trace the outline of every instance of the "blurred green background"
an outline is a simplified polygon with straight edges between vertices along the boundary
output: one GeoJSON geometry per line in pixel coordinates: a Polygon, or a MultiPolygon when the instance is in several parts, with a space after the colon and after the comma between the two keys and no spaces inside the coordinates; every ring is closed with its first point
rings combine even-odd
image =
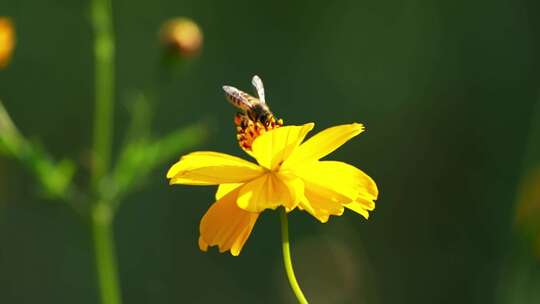
{"type": "MultiPolygon", "coordinates": [[[[540,63],[540,2],[531,0],[459,1],[351,1],[232,1],[112,0],[117,47],[117,83],[115,125],[115,152],[125,137],[133,96],[151,86],[157,91],[152,110],[154,136],[164,135],[177,127],[204,120],[211,130],[206,142],[191,150],[214,150],[244,157],[236,142],[232,120],[235,110],[223,99],[222,83],[249,90],[251,76],[256,73],[264,79],[269,105],[288,125],[315,121],[317,130],[340,123],[363,122],[368,131],[330,156],[360,167],[378,182],[381,194],[375,211],[368,222],[350,211],[322,225],[306,213],[292,212],[290,219],[293,257],[299,281],[311,303],[540,303],[540,261],[530,241],[538,232],[520,229],[515,220],[520,186],[532,168],[540,165],[540,107],[539,103],[540,63]],[[170,79],[161,81],[156,77],[162,53],[157,34],[163,21],[176,16],[187,16],[199,23],[206,36],[201,54],[170,79]]],[[[239,258],[213,250],[202,254],[197,246],[199,220],[213,201],[214,187],[168,186],[164,172],[178,158],[173,158],[143,181],[144,186],[126,198],[114,221],[123,303],[295,303],[282,267],[278,214],[265,211],[239,258]]],[[[57,159],[66,156],[85,164],[91,145],[93,105],[93,41],[87,1],[55,0],[42,1],[6,0],[0,2],[0,15],[11,16],[17,28],[17,46],[9,68],[0,71],[0,97],[23,134],[42,144],[57,159]]],[[[90,229],[66,205],[41,198],[33,177],[14,161],[0,157],[0,303],[99,303],[90,229]]]]}

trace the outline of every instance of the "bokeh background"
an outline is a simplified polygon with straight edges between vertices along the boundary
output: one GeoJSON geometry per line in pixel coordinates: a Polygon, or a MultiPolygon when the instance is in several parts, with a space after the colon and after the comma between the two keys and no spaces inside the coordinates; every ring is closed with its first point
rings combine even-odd
{"type": "MultiPolygon", "coordinates": [[[[368,222],[351,211],[322,225],[306,213],[292,212],[290,219],[293,256],[299,281],[311,303],[540,303],[540,193],[540,179],[534,172],[540,165],[540,4],[534,0],[454,1],[415,0],[411,1],[245,1],[113,0],[117,52],[117,82],[115,128],[116,152],[125,135],[133,96],[153,87],[152,132],[157,137],[185,124],[204,121],[210,130],[205,142],[193,150],[214,150],[244,156],[236,144],[232,118],[235,111],[224,99],[220,86],[227,83],[249,91],[251,76],[256,73],[265,81],[268,101],[274,112],[290,124],[316,121],[316,131],[340,123],[363,122],[368,130],[331,156],[360,167],[377,181],[381,191],[376,210],[368,222]],[[157,31],[166,19],[178,16],[189,16],[201,26],[205,38],[202,52],[166,81],[158,76],[162,53],[157,31]]],[[[114,222],[123,302],[127,303],[295,303],[282,267],[278,214],[265,211],[239,258],[212,250],[202,254],[197,246],[199,220],[213,200],[213,187],[168,186],[164,174],[175,157],[145,179],[142,187],[125,199],[114,222]]],[[[93,104],[93,54],[88,1],[63,0],[1,0],[0,15],[11,16],[17,28],[17,46],[11,64],[0,72],[0,97],[23,134],[42,144],[57,159],[67,156],[84,164],[91,147],[93,104]]],[[[33,178],[17,162],[0,157],[0,303],[99,303],[90,228],[66,206],[41,197],[33,178]]]]}

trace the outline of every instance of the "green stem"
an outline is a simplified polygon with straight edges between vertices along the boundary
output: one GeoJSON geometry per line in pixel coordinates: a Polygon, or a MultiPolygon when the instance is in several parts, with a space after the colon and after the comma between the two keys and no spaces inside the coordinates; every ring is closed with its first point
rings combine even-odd
{"type": "MultiPolygon", "coordinates": [[[[112,0],[91,0],[91,18],[94,35],[95,87],[95,106],[93,140],[93,163],[91,181],[92,187],[98,197],[104,196],[99,186],[109,170],[112,146],[114,102],[115,63],[114,58],[115,50],[112,11],[112,0]]],[[[93,206],[91,219],[93,228],[94,249],[102,304],[121,304],[121,297],[119,287],[112,225],[114,217],[114,212],[110,201],[98,201],[93,206]]]]}
{"type": "Polygon", "coordinates": [[[94,33],[95,81],[95,109],[93,137],[94,146],[92,184],[96,189],[100,181],[106,173],[110,165],[111,144],[113,127],[114,99],[114,82],[115,78],[114,67],[114,55],[115,51],[112,15],[112,0],[92,0],[92,22],[94,33]]]}
{"type": "Polygon", "coordinates": [[[282,207],[280,210],[281,228],[282,244],[282,248],[284,263],[285,268],[290,285],[297,299],[300,304],[309,304],[303,293],[298,283],[294,273],[291,257],[290,250],[289,238],[288,233],[288,222],[286,210],[282,207]]]}
{"type": "Polygon", "coordinates": [[[113,212],[109,204],[104,202],[99,202],[94,205],[91,218],[93,231],[94,249],[100,288],[101,304],[121,304],[120,290],[118,285],[117,268],[114,243],[113,230],[113,212]]]}

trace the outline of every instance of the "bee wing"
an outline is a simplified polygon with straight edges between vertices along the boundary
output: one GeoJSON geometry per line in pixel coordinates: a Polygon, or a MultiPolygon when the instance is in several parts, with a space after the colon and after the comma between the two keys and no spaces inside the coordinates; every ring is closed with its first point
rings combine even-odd
{"type": "Polygon", "coordinates": [[[228,101],[235,106],[243,110],[247,110],[251,108],[251,103],[249,100],[249,95],[242,91],[241,91],[234,87],[225,85],[222,87],[225,92],[228,101]]]}
{"type": "Polygon", "coordinates": [[[265,95],[264,86],[262,81],[260,77],[256,75],[254,75],[252,79],[252,84],[256,90],[260,101],[263,103],[266,103],[265,99],[265,95]]]}

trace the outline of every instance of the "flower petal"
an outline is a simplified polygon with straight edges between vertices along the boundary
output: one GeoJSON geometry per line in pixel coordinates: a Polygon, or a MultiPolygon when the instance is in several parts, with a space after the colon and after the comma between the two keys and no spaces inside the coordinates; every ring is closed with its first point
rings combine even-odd
{"type": "Polygon", "coordinates": [[[314,161],[318,160],[329,154],[338,148],[346,142],[364,131],[364,125],[357,123],[351,123],[353,124],[342,125],[331,127],[326,129],[311,137],[298,147],[283,164],[283,168],[293,167],[296,164],[314,161]]]}
{"type": "Polygon", "coordinates": [[[283,204],[287,212],[294,210],[298,204],[300,202],[305,200],[304,191],[304,183],[302,179],[290,173],[280,172],[276,174],[279,179],[285,184],[288,190],[289,199],[284,201],[283,204]]]}
{"type": "Polygon", "coordinates": [[[335,215],[339,216],[343,214],[344,209],[343,204],[332,200],[330,200],[316,192],[306,188],[305,193],[305,200],[300,203],[301,207],[320,221],[320,222],[325,223],[328,221],[330,215],[335,215]]]}
{"type": "Polygon", "coordinates": [[[375,204],[372,200],[368,200],[362,197],[359,197],[358,199],[350,203],[343,205],[347,208],[361,215],[366,219],[370,218],[369,217],[369,212],[367,211],[371,211],[375,209],[375,204]]]}
{"type": "Polygon", "coordinates": [[[336,161],[317,161],[294,169],[293,172],[302,179],[308,188],[322,195],[327,196],[333,200],[341,201],[345,203],[355,200],[360,195],[370,200],[375,200],[378,195],[378,190],[374,181],[366,174],[359,169],[347,163],[336,161]]]}
{"type": "Polygon", "coordinates": [[[206,251],[209,246],[218,246],[220,252],[224,252],[230,250],[231,254],[235,256],[239,255],[257,220],[259,213],[253,213],[240,209],[236,204],[236,200],[239,190],[233,190],[214,203],[203,217],[200,224],[200,229],[199,246],[202,251],[206,251]]]}
{"type": "Polygon", "coordinates": [[[230,192],[242,185],[241,183],[233,183],[231,184],[221,184],[219,185],[215,195],[216,200],[218,200],[230,192]]]}
{"type": "Polygon", "coordinates": [[[284,206],[289,211],[294,209],[299,200],[301,195],[298,193],[303,193],[303,182],[297,178],[293,179],[289,179],[279,174],[270,172],[260,177],[247,183],[240,188],[237,201],[238,207],[251,212],[260,212],[266,209],[274,209],[280,206],[284,206]]]}
{"type": "Polygon", "coordinates": [[[226,183],[236,183],[249,181],[259,176],[263,173],[263,169],[256,165],[240,158],[217,152],[195,152],[184,156],[170,168],[167,174],[167,178],[171,179],[170,184],[206,185],[210,185],[226,183]]]}
{"type": "Polygon", "coordinates": [[[374,201],[378,195],[378,190],[376,185],[372,179],[359,169],[353,166],[342,162],[332,161],[319,161],[296,168],[293,172],[299,176],[303,181],[305,185],[305,195],[306,199],[301,202],[299,206],[314,216],[322,222],[327,222],[329,215],[341,215],[343,212],[343,206],[348,208],[365,216],[368,211],[374,208],[374,201]]]}
{"type": "Polygon", "coordinates": [[[273,169],[282,164],[304,139],[308,132],[313,129],[314,125],[313,123],[309,123],[302,126],[287,126],[274,129],[261,135],[253,141],[252,153],[260,165],[268,169],[273,169]]]}
{"type": "MultiPolygon", "coordinates": [[[[375,209],[375,205],[374,200],[372,195],[364,193],[360,193],[356,200],[348,204],[343,205],[349,209],[361,215],[368,220],[369,216],[369,212],[367,211],[371,211],[375,209]]],[[[378,191],[375,187],[374,191],[375,197],[378,195],[378,191]]]]}

